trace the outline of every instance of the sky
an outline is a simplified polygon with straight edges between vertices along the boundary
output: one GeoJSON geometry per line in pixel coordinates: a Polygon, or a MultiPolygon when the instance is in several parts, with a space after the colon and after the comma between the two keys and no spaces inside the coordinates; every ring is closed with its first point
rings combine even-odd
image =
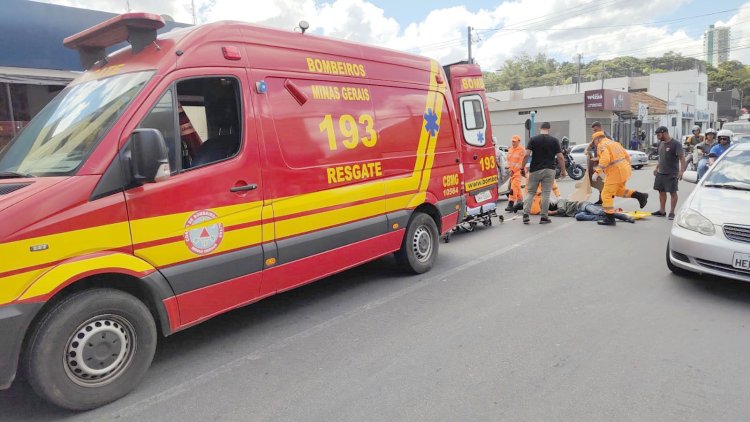
{"type": "Polygon", "coordinates": [[[239,20],[293,31],[300,19],[309,21],[311,33],[392,48],[433,58],[445,64],[467,59],[468,54],[467,27],[472,26],[472,48],[474,59],[486,71],[499,70],[506,60],[524,54],[533,55],[544,53],[560,61],[572,61],[581,53],[584,62],[626,55],[638,57],[659,56],[670,50],[703,60],[703,32],[712,24],[731,27],[730,59],[750,64],[750,0],[439,0],[422,1],[386,0],[160,0],[37,0],[49,3],[120,13],[128,10],[166,14],[181,22],[193,23],[191,3],[194,3],[197,24],[224,20],[239,20]]]}

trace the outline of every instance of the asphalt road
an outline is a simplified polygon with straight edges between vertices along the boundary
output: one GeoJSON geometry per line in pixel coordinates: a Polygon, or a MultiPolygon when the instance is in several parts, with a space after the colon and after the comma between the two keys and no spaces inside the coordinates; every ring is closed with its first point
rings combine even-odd
{"type": "MultiPolygon", "coordinates": [[[[439,261],[432,271],[421,276],[402,276],[389,257],[230,313],[162,341],[153,366],[142,384],[130,395],[106,407],[83,414],[68,413],[40,401],[22,381],[0,395],[0,420],[231,421],[298,420],[539,420],[747,420],[750,410],[747,394],[750,308],[750,285],[714,278],[674,276],[665,267],[665,247],[671,222],[656,218],[610,227],[556,217],[551,225],[522,225],[519,217],[470,233],[457,233],[449,244],[441,244],[439,261]]],[[[653,194],[648,210],[656,209],[650,169],[635,171],[630,185],[653,194]]],[[[635,200],[617,202],[625,208],[636,209],[635,200]]],[[[572,181],[560,183],[564,194],[572,190],[572,181]]],[[[691,185],[681,184],[685,195],[691,185]]]]}

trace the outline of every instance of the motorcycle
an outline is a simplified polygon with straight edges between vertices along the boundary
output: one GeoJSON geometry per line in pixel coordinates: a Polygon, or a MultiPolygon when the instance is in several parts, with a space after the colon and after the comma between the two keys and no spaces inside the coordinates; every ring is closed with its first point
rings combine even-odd
{"type": "MultiPolygon", "coordinates": [[[[574,180],[578,180],[582,179],[585,173],[584,167],[575,162],[570,154],[570,150],[566,147],[563,151],[563,156],[565,161],[565,165],[566,171],[570,178],[574,180]]],[[[558,165],[555,166],[556,172],[556,178],[560,178],[561,171],[558,165]]]]}
{"type": "Polygon", "coordinates": [[[658,148],[654,147],[650,147],[647,152],[648,158],[650,160],[658,160],[658,148]]]}

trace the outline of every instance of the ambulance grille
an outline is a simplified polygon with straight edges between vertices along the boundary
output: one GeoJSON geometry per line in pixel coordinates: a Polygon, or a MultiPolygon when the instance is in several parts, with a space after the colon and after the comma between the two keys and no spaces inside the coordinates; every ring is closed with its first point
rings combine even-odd
{"type": "Polygon", "coordinates": [[[29,185],[29,183],[26,183],[22,184],[0,184],[0,195],[5,195],[10,193],[27,186],[29,185]]]}
{"type": "Polygon", "coordinates": [[[724,233],[727,238],[731,240],[739,242],[750,243],[750,226],[746,226],[725,224],[724,227],[724,233]]]}

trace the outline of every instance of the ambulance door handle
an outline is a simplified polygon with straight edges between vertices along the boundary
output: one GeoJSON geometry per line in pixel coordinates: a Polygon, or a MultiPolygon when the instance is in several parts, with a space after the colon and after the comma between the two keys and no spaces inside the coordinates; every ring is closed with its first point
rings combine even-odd
{"type": "Polygon", "coordinates": [[[478,159],[478,155],[476,153],[474,156],[473,154],[473,159],[476,160],[478,159]]]}
{"type": "Polygon", "coordinates": [[[255,184],[250,184],[242,186],[237,186],[230,188],[230,192],[236,192],[249,191],[257,189],[257,185],[255,184]]]}

